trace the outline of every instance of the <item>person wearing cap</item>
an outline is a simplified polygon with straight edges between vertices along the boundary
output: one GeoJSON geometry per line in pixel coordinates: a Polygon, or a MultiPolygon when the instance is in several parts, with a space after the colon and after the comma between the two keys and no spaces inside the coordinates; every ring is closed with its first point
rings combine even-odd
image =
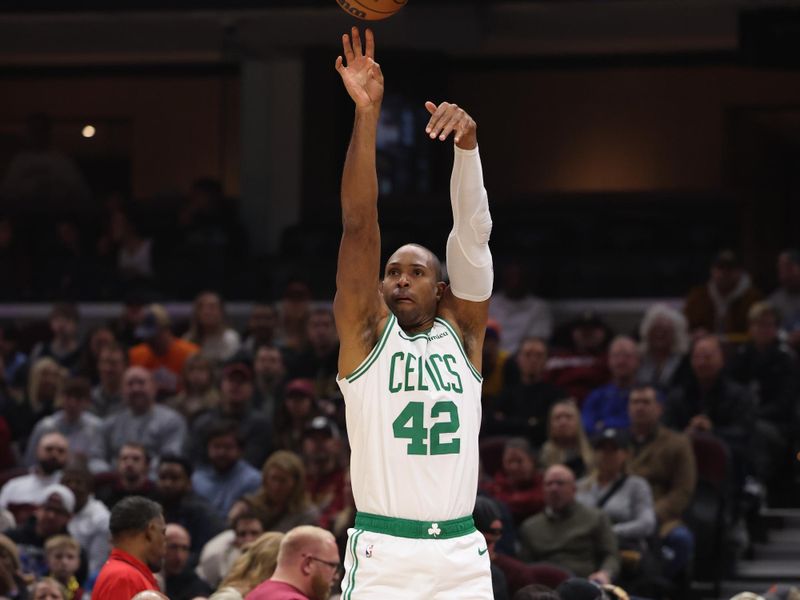
{"type": "Polygon", "coordinates": [[[43,435],[36,446],[36,465],[32,466],[29,473],[11,479],[4,484],[0,490],[0,508],[9,510],[14,516],[18,523],[22,523],[30,517],[39,501],[43,490],[52,484],[57,483],[60,477],[60,472],[67,462],[69,449],[68,441],[64,435],[58,432],[51,432],[43,435]]]}
{"type": "Polygon", "coordinates": [[[179,389],[180,376],[187,358],[199,351],[198,345],[175,337],[171,330],[171,320],[165,308],[158,304],[151,304],[145,310],[140,322],[135,331],[136,335],[143,342],[132,347],[129,352],[129,365],[142,367],[151,372],[156,382],[159,396],[173,396],[179,389]]]}
{"type": "Polygon", "coordinates": [[[796,248],[788,248],[779,255],[777,262],[777,277],[780,285],[768,298],[771,305],[778,311],[781,316],[780,328],[787,341],[796,351],[800,351],[800,250],[796,248]]]}
{"type": "Polygon", "coordinates": [[[743,341],[748,329],[747,315],[751,306],[762,298],[762,293],[753,286],[750,277],[744,270],[740,259],[730,248],[719,252],[711,262],[709,282],[693,287],[687,294],[684,305],[684,312],[688,320],[690,332],[695,335],[704,333],[731,336],[729,341],[743,341]]]}
{"type": "Polygon", "coordinates": [[[117,455],[122,446],[130,442],[142,445],[153,459],[150,466],[155,467],[158,457],[165,453],[180,454],[183,449],[187,434],[187,426],[184,418],[174,410],[161,404],[156,404],[157,390],[153,375],[145,367],[133,365],[127,369],[123,378],[123,395],[125,407],[105,419],[103,427],[104,457],[110,464],[117,455]]]}
{"type": "Polygon", "coordinates": [[[195,463],[205,462],[207,446],[207,431],[213,423],[222,419],[235,421],[239,427],[239,435],[242,442],[243,458],[256,469],[261,467],[272,448],[272,421],[263,413],[255,409],[253,405],[254,386],[253,381],[253,373],[249,358],[243,354],[238,354],[226,362],[222,370],[219,405],[196,417],[192,424],[191,431],[190,455],[195,463]]]}
{"type": "Polygon", "coordinates": [[[88,379],[81,377],[70,377],[58,392],[57,402],[62,408],[39,421],[34,428],[29,439],[25,460],[26,465],[33,466],[36,461],[36,449],[40,438],[46,433],[55,431],[64,435],[68,439],[70,453],[74,456],[86,459],[89,463],[92,470],[96,472],[107,470],[108,466],[103,455],[103,448],[100,442],[101,436],[102,422],[100,418],[88,412],[91,392],[91,385],[88,379]]]}
{"type": "Polygon", "coordinates": [[[320,414],[314,382],[310,379],[292,379],[286,384],[283,394],[283,402],[279,407],[276,413],[275,424],[275,447],[292,451],[298,454],[302,452],[302,439],[306,428],[316,416],[320,414]]]}
{"type": "Polygon", "coordinates": [[[562,327],[554,334],[553,343],[554,350],[546,365],[545,380],[564,390],[581,405],[584,399],[590,391],[608,382],[610,377],[607,362],[607,347],[611,333],[609,328],[596,312],[586,311],[562,327]]]}
{"type": "Polygon", "coordinates": [[[165,529],[166,525],[160,505],[152,500],[138,496],[130,496],[117,503],[111,512],[110,523],[111,540],[113,548],[108,560],[100,571],[92,591],[92,599],[97,600],[126,600],[145,590],[160,590],[153,574],[160,571],[166,551],[165,529]]]}
{"type": "MultiPolygon", "coordinates": [[[[45,551],[45,542],[51,537],[57,535],[69,535],[67,527],[75,508],[75,497],[71,490],[64,486],[56,483],[49,486],[41,493],[35,513],[24,523],[4,533],[18,546],[22,567],[22,571],[40,577],[47,574],[48,568],[45,551]]],[[[78,582],[83,582],[87,574],[88,562],[85,549],[81,549],[81,561],[77,576],[78,582]]]]}
{"type": "Polygon", "coordinates": [[[630,390],[635,381],[640,362],[640,352],[638,346],[634,340],[628,336],[616,336],[609,347],[608,362],[612,378],[610,383],[592,390],[586,398],[582,407],[582,421],[584,429],[589,436],[606,428],[627,428],[629,424],[627,408],[630,390]]]}
{"type": "Polygon", "coordinates": [[[655,531],[656,523],[652,494],[648,482],[641,477],[627,473],[626,464],[629,457],[629,439],[627,433],[621,429],[607,428],[595,434],[592,441],[595,451],[595,471],[577,483],[577,501],[587,506],[601,509],[607,514],[621,550],[635,552],[640,561],[648,550],[648,540],[655,531]]]}
{"type": "Polygon", "coordinates": [[[552,563],[577,575],[608,584],[619,574],[618,544],[607,515],[599,509],[576,502],[576,483],[572,471],[564,465],[555,465],[546,470],[544,477],[546,509],[524,521],[519,530],[520,558],[529,561],[552,563]]]}
{"type": "Polygon", "coordinates": [[[337,425],[327,416],[316,416],[307,426],[304,432],[302,442],[302,454],[307,474],[307,483],[311,501],[320,511],[319,525],[327,529],[345,504],[345,469],[343,465],[343,442],[337,425]]]}
{"type": "Polygon", "coordinates": [[[226,519],[230,509],[239,498],[258,489],[261,483],[261,473],[242,458],[243,444],[239,431],[239,424],[232,420],[221,419],[211,423],[206,430],[206,460],[195,469],[191,477],[192,485],[196,492],[208,501],[219,518],[226,519]]]}

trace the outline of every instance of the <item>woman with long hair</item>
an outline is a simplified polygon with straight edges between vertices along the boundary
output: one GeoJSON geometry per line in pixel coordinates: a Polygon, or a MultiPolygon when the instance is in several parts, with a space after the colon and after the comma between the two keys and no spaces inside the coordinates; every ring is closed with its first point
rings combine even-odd
{"type": "Polygon", "coordinates": [[[280,450],[273,453],[264,464],[262,471],[262,486],[255,493],[245,496],[234,504],[229,513],[229,520],[233,519],[238,512],[249,509],[258,515],[264,526],[265,530],[285,532],[299,525],[316,524],[320,516],[319,511],[311,502],[306,487],[306,472],[301,458],[293,452],[280,450]]]}
{"type": "Polygon", "coordinates": [[[652,306],[646,311],[639,328],[641,343],[641,361],[637,379],[640,383],[651,385],[665,391],[683,382],[690,372],[690,367],[687,355],[689,344],[688,322],[683,314],[667,305],[659,303],[652,306]]]}
{"type": "Polygon", "coordinates": [[[228,574],[221,583],[217,592],[211,595],[209,600],[242,600],[248,593],[262,582],[270,578],[276,567],[278,551],[284,534],[280,532],[271,531],[263,534],[257,539],[246,546],[241,556],[235,561],[228,574]]]}
{"type": "Polygon", "coordinates": [[[184,335],[184,339],[192,342],[199,346],[202,354],[210,359],[222,362],[232,357],[241,348],[241,340],[237,331],[229,327],[226,322],[223,303],[221,297],[213,291],[206,291],[199,294],[194,301],[189,332],[184,335]]]}
{"type": "Polygon", "coordinates": [[[6,417],[8,422],[12,427],[13,437],[21,449],[25,448],[29,436],[34,426],[40,419],[53,413],[58,407],[59,392],[68,374],[67,370],[58,364],[52,357],[42,357],[35,361],[30,371],[27,388],[24,398],[19,401],[13,401],[8,404],[6,417]]]}
{"type": "Polygon", "coordinates": [[[548,438],[541,450],[540,459],[543,471],[555,464],[563,464],[569,467],[575,474],[576,478],[581,477],[591,470],[594,463],[593,452],[582,427],[580,411],[576,402],[572,398],[557,401],[551,408],[548,423],[548,438]]]}

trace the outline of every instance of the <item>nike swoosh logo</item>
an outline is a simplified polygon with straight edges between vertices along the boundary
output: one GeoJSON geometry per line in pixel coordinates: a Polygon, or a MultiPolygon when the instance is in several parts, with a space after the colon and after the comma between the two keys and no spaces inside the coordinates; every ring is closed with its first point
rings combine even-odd
{"type": "Polygon", "coordinates": [[[482,549],[484,550],[478,549],[478,551],[479,555],[482,556],[488,551],[488,547],[486,548],[482,549]]]}

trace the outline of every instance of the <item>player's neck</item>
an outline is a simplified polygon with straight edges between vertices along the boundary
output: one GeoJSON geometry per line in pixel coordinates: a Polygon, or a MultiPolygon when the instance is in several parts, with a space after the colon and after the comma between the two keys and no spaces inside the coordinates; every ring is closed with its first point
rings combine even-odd
{"type": "Polygon", "coordinates": [[[405,333],[410,335],[429,332],[433,327],[435,320],[435,315],[427,319],[418,323],[406,324],[402,324],[398,318],[398,323],[405,333]]]}

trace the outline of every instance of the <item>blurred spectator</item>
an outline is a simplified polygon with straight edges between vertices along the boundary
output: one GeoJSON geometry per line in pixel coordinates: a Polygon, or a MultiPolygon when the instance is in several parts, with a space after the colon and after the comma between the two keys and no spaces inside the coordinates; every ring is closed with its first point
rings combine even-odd
{"type": "Polygon", "coordinates": [[[24,461],[26,466],[33,467],[37,461],[37,452],[39,440],[47,433],[58,432],[65,436],[69,444],[69,452],[72,456],[88,460],[91,471],[98,472],[107,469],[102,442],[102,422],[100,418],[88,412],[91,390],[89,380],[82,377],[70,377],[65,383],[58,394],[57,402],[62,408],[52,414],[41,419],[34,428],[30,436],[24,461]]]}
{"type": "Polygon", "coordinates": [[[272,422],[262,413],[253,408],[253,373],[249,363],[242,355],[237,355],[224,366],[222,374],[221,391],[219,406],[209,410],[197,417],[192,424],[191,455],[195,463],[205,460],[207,430],[213,423],[222,419],[231,419],[239,424],[239,434],[243,444],[243,458],[256,468],[262,466],[272,447],[272,422]]]}
{"type": "Polygon", "coordinates": [[[482,352],[482,374],[483,378],[482,391],[482,399],[483,409],[490,414],[494,411],[495,402],[505,384],[505,376],[506,364],[510,355],[508,351],[501,349],[501,340],[503,333],[499,323],[490,319],[487,324],[482,352]]]}
{"type": "Polygon", "coordinates": [[[787,337],[788,343],[796,350],[800,351],[800,250],[792,248],[783,251],[779,256],[777,263],[777,271],[779,286],[769,298],[770,304],[776,308],[781,317],[780,327],[787,337]]]}
{"type": "Polygon", "coordinates": [[[117,340],[126,347],[131,347],[139,343],[141,340],[136,334],[137,329],[141,323],[146,313],[147,301],[147,294],[141,290],[134,288],[126,293],[123,300],[123,307],[122,312],[118,318],[113,321],[113,329],[117,340]]]}
{"type": "Polygon", "coordinates": [[[127,353],[120,345],[113,343],[103,347],[99,352],[97,369],[100,382],[92,389],[91,398],[92,404],[91,409],[98,417],[106,417],[122,408],[123,396],[123,380],[127,366],[127,353]]]}
{"type": "Polygon", "coordinates": [[[19,328],[11,321],[0,323],[0,359],[2,360],[4,381],[9,387],[20,389],[24,387],[25,379],[27,375],[28,357],[19,349],[19,328]]]}
{"type": "Polygon", "coordinates": [[[307,282],[300,279],[292,279],[286,285],[282,299],[278,305],[280,339],[283,347],[287,353],[287,359],[292,357],[307,346],[307,323],[311,310],[311,290],[307,282]]]}
{"type": "Polygon", "coordinates": [[[18,231],[14,222],[11,218],[5,215],[0,215],[0,280],[14,283],[14,285],[5,285],[0,288],[0,301],[17,301],[30,298],[32,291],[33,270],[30,257],[20,240],[22,236],[18,235],[18,231]]]}
{"type": "Polygon", "coordinates": [[[618,336],[612,342],[609,348],[608,362],[612,378],[610,383],[594,390],[585,399],[582,409],[582,421],[584,429],[589,435],[607,428],[627,428],[629,424],[627,407],[628,403],[628,396],[640,365],[640,356],[638,347],[635,341],[627,336],[618,336]]]}
{"type": "Polygon", "coordinates": [[[151,500],[140,497],[131,497],[123,500],[113,509],[110,519],[111,541],[114,546],[108,561],[104,565],[95,583],[91,596],[96,600],[117,600],[131,598],[141,591],[159,589],[152,573],[162,567],[165,551],[165,522],[159,505],[151,500]]]}
{"type": "Polygon", "coordinates": [[[189,356],[198,352],[199,348],[193,343],[180,339],[175,338],[170,329],[170,318],[163,306],[156,304],[151,304],[145,310],[140,323],[136,329],[136,336],[145,341],[129,349],[129,360],[131,365],[145,368],[152,373],[158,387],[159,395],[167,396],[175,394],[179,388],[179,378],[183,370],[185,361],[189,356]]]}
{"type": "Polygon", "coordinates": [[[253,305],[249,318],[244,341],[241,348],[254,357],[259,348],[263,346],[276,346],[278,319],[277,311],[271,304],[259,302],[253,305]]]}
{"type": "Polygon", "coordinates": [[[315,600],[329,598],[334,583],[341,572],[337,546],[331,533],[318,527],[310,526],[302,526],[295,528],[285,535],[280,545],[275,572],[271,578],[257,586],[248,595],[249,600],[268,600],[272,598],[291,598],[315,600]]]}
{"type": "Polygon", "coordinates": [[[501,289],[493,293],[490,308],[490,317],[497,321],[503,333],[500,348],[510,354],[517,352],[523,339],[527,337],[536,337],[547,341],[553,333],[553,319],[550,308],[546,301],[529,293],[529,276],[525,266],[520,262],[512,262],[504,266],[501,272],[501,289]]]}
{"type": "Polygon", "coordinates": [[[283,389],[286,382],[286,369],[282,353],[277,347],[266,345],[257,348],[254,358],[254,373],[255,381],[254,406],[274,422],[277,408],[283,401],[283,389]]]}
{"type": "Polygon", "coordinates": [[[293,379],[287,383],[284,389],[283,402],[278,409],[275,420],[275,448],[289,450],[296,453],[302,452],[302,440],[304,432],[313,419],[320,414],[313,382],[308,379],[293,379]]]}
{"type": "Polygon", "coordinates": [[[116,457],[115,473],[97,480],[97,496],[105,505],[111,509],[122,499],[131,496],[141,496],[151,498],[155,496],[155,485],[149,478],[151,457],[145,447],[135,442],[129,442],[121,446],[116,457]]]}
{"type": "Polygon", "coordinates": [[[691,443],[685,434],[672,431],[660,424],[663,407],[655,389],[651,386],[635,387],[631,392],[629,402],[632,442],[632,456],[629,466],[630,473],[643,477],[650,485],[655,502],[654,507],[663,544],[673,550],[674,556],[666,570],[667,575],[672,576],[684,569],[691,561],[694,542],[692,534],[682,522],[682,516],[694,495],[697,476],[695,458],[691,443]]]}
{"type": "MultiPolygon", "coordinates": [[[[56,535],[68,535],[67,526],[74,511],[75,501],[74,496],[70,490],[61,484],[52,484],[43,491],[37,501],[38,506],[32,516],[16,528],[6,532],[7,536],[16,543],[19,550],[21,563],[23,572],[40,577],[47,574],[48,568],[44,547],[47,540],[56,535]]],[[[87,574],[87,561],[85,552],[82,548],[80,553],[81,559],[77,579],[82,582],[87,574]]]]}
{"type": "Polygon", "coordinates": [[[19,553],[15,543],[4,534],[0,534],[0,595],[13,600],[28,600],[29,596],[27,585],[22,575],[19,553]]]}
{"type": "Polygon", "coordinates": [[[68,453],[68,441],[62,434],[55,432],[43,435],[38,442],[36,456],[38,461],[29,474],[16,477],[6,482],[0,491],[0,508],[10,510],[18,523],[23,523],[34,511],[37,504],[41,499],[43,491],[53,484],[58,482],[60,477],[60,470],[66,465],[68,453]]]}
{"type": "Polygon", "coordinates": [[[308,489],[311,501],[321,513],[319,521],[320,526],[329,529],[332,521],[344,506],[344,486],[345,470],[343,466],[343,441],[337,425],[329,417],[320,416],[313,419],[306,428],[302,442],[303,458],[307,474],[308,489]]]}
{"type": "Polygon", "coordinates": [[[279,532],[268,532],[263,534],[247,546],[241,556],[235,561],[228,574],[219,586],[219,590],[208,599],[211,600],[241,600],[246,597],[249,592],[262,582],[270,578],[274,572],[276,566],[279,547],[284,534],[279,532]]]}
{"type": "Polygon", "coordinates": [[[190,426],[198,415],[217,407],[220,400],[220,393],[216,386],[214,366],[211,360],[201,353],[197,353],[188,357],[185,362],[181,378],[181,392],[165,401],[166,405],[180,413],[190,426]]]}
{"type": "Polygon", "coordinates": [[[261,520],[266,530],[285,532],[299,525],[317,523],[320,512],[310,501],[307,489],[305,468],[300,457],[290,451],[280,450],[272,454],[264,464],[262,471],[262,485],[260,489],[236,502],[230,512],[231,516],[251,509],[261,520]]]}
{"type": "Polygon", "coordinates": [[[31,587],[31,596],[32,600],[69,600],[68,592],[63,585],[52,577],[43,577],[34,583],[31,587]]]}
{"type": "Polygon", "coordinates": [[[109,555],[110,550],[109,537],[109,521],[110,513],[106,505],[94,497],[94,478],[90,471],[79,462],[66,465],[61,477],[61,483],[72,491],[75,497],[75,507],[73,516],[68,525],[69,532],[81,545],[88,555],[88,571],[90,580],[96,576],[109,555]]]}
{"type": "Polygon", "coordinates": [[[508,585],[504,573],[495,563],[496,553],[495,546],[502,533],[502,524],[500,510],[492,499],[478,495],[473,512],[473,518],[476,528],[484,537],[491,562],[490,567],[491,571],[493,595],[494,600],[508,600],[508,585]]]}
{"type": "Polygon", "coordinates": [[[796,400],[798,396],[798,385],[794,354],[789,346],[780,342],[778,334],[780,318],[775,308],[767,302],[760,302],[753,305],[749,312],[749,325],[750,342],[739,347],[730,362],[729,372],[732,378],[749,389],[755,399],[757,419],[755,423],[754,442],[751,455],[756,472],[763,481],[769,481],[790,462],[790,441],[794,433],[794,415],[796,400]]]}
{"type": "MultiPolygon", "coordinates": [[[[52,232],[46,232],[35,272],[38,276],[38,288],[45,297],[75,300],[86,297],[97,297],[98,281],[95,274],[97,266],[88,250],[85,238],[85,222],[73,215],[63,214],[57,215],[52,232]]],[[[75,373],[74,367],[69,367],[71,371],[75,373]]]]}
{"type": "Polygon", "coordinates": [[[224,531],[213,538],[203,548],[196,571],[199,577],[208,583],[212,588],[216,588],[227,575],[247,544],[252,543],[264,533],[264,526],[256,514],[250,511],[244,511],[232,518],[232,529],[224,531]]]}
{"type": "Polygon", "coordinates": [[[97,243],[97,251],[101,258],[106,258],[111,265],[118,281],[124,284],[148,282],[155,278],[153,240],[143,235],[139,224],[133,213],[121,206],[111,207],[108,217],[107,230],[97,243]]]}
{"type": "Polygon", "coordinates": [[[639,330],[641,342],[641,364],[636,378],[639,383],[652,385],[666,391],[685,382],[689,378],[690,368],[687,354],[689,347],[688,323],[682,313],[665,304],[655,304],[647,310],[642,320],[639,330]]]}
{"type": "Polygon", "coordinates": [[[339,343],[332,311],[328,308],[315,308],[309,312],[306,331],[307,346],[298,353],[290,363],[288,369],[288,377],[292,379],[303,378],[313,380],[316,396],[322,398],[329,398],[337,393],[336,376],[338,372],[338,359],[339,343]]]}
{"type": "Polygon", "coordinates": [[[27,392],[22,402],[9,402],[6,408],[6,419],[13,424],[13,436],[20,449],[24,449],[27,445],[27,439],[36,423],[41,419],[53,413],[56,408],[56,399],[67,375],[67,371],[51,358],[43,357],[33,362],[28,381],[27,392]]]}
{"type": "Polygon", "coordinates": [[[554,350],[546,365],[546,380],[564,390],[580,404],[588,393],[593,389],[608,382],[609,378],[606,350],[610,337],[610,330],[595,312],[588,311],[563,327],[563,334],[557,333],[554,339],[554,350]]]}
{"type": "Polygon", "coordinates": [[[676,389],[671,393],[665,408],[664,421],[668,426],[689,432],[710,432],[722,438],[741,457],[749,440],[755,418],[755,403],[751,393],[724,373],[724,357],[719,337],[705,336],[696,340],[691,352],[692,378],[684,387],[676,389]]]}
{"type": "Polygon", "coordinates": [[[206,462],[200,465],[192,475],[192,484],[197,493],[208,501],[220,518],[226,518],[230,509],[239,498],[258,489],[261,483],[261,473],[242,458],[242,440],[240,436],[238,423],[231,420],[220,420],[211,423],[206,432],[205,438],[207,451],[206,462]]]}
{"type": "Polygon", "coordinates": [[[194,301],[189,332],[184,335],[184,339],[198,346],[202,354],[210,360],[223,362],[234,356],[238,351],[241,345],[239,333],[226,325],[224,309],[220,296],[214,292],[207,291],[198,295],[194,301]]]}
{"type": "Polygon", "coordinates": [[[583,505],[575,501],[576,487],[574,475],[570,469],[562,465],[555,465],[546,470],[544,480],[546,509],[525,521],[518,532],[521,544],[520,557],[524,560],[550,562],[577,575],[608,584],[619,573],[619,563],[617,553],[617,543],[608,518],[602,511],[583,505]]]}
{"type": "Polygon", "coordinates": [[[526,338],[521,341],[515,358],[520,378],[519,383],[505,385],[497,402],[494,415],[494,422],[489,421],[486,428],[493,433],[526,437],[534,447],[538,448],[545,442],[547,435],[547,419],[553,403],[560,398],[564,398],[566,393],[549,383],[543,381],[548,354],[548,350],[544,341],[538,338],[526,338]]]}
{"type": "Polygon", "coordinates": [[[195,562],[202,548],[211,538],[219,533],[225,528],[223,519],[218,516],[208,501],[192,490],[192,465],[187,459],[172,455],[165,455],[161,459],[158,469],[158,476],[156,484],[156,498],[163,507],[165,519],[168,523],[177,524],[185,528],[191,536],[191,552],[195,562]]]}
{"type": "Polygon", "coordinates": [[[16,454],[12,441],[12,433],[7,421],[3,416],[0,416],[0,473],[6,471],[15,467],[17,461],[16,454]]]}
{"type": "Polygon", "coordinates": [[[172,600],[191,600],[197,597],[208,597],[214,589],[205,582],[199,578],[189,564],[190,551],[192,546],[192,537],[186,529],[177,523],[167,523],[165,533],[166,545],[162,570],[157,577],[162,582],[161,587],[163,592],[172,600]]]}
{"type": "Polygon", "coordinates": [[[554,465],[561,464],[567,465],[577,477],[581,477],[593,468],[594,464],[592,449],[581,426],[580,413],[576,403],[571,399],[564,399],[556,402],[552,407],[548,421],[548,439],[543,446],[540,453],[540,462],[543,469],[554,465]]]}
{"type": "Polygon", "coordinates": [[[626,473],[626,464],[629,457],[629,441],[626,433],[620,429],[608,428],[596,434],[593,440],[596,468],[594,472],[577,483],[577,500],[584,505],[601,509],[608,515],[620,549],[637,551],[643,555],[648,549],[648,540],[656,528],[656,518],[651,490],[646,480],[641,477],[626,473]]]}
{"type": "Polygon", "coordinates": [[[105,456],[109,462],[119,451],[122,446],[130,442],[140,443],[155,460],[163,454],[180,454],[186,441],[187,427],[183,417],[170,408],[156,403],[156,385],[150,372],[139,366],[130,366],[125,373],[123,380],[123,395],[125,407],[106,418],[103,424],[105,456]]]}
{"type": "Polygon", "coordinates": [[[75,374],[88,378],[92,384],[98,383],[99,379],[98,365],[99,355],[102,349],[106,346],[116,343],[113,331],[105,325],[93,327],[89,332],[86,337],[78,364],[75,370],[75,374]]]}
{"type": "Polygon", "coordinates": [[[52,120],[48,115],[39,113],[30,115],[26,121],[25,148],[13,158],[0,185],[0,199],[5,207],[28,214],[51,214],[67,210],[85,210],[89,207],[90,197],[89,188],[74,161],[53,147],[52,120]]]}
{"type": "Polygon", "coordinates": [[[78,366],[81,355],[81,348],[78,334],[79,320],[79,313],[76,305],[68,303],[56,303],[51,310],[49,320],[52,337],[49,341],[37,343],[31,351],[30,360],[33,365],[39,358],[47,357],[52,358],[60,365],[71,372],[75,372],[78,366]]]}
{"type": "Polygon", "coordinates": [[[512,438],[505,444],[502,462],[502,469],[495,474],[494,478],[485,488],[488,493],[497,500],[506,504],[510,510],[516,525],[542,510],[544,506],[543,485],[541,474],[537,471],[534,453],[529,443],[524,438],[512,438]]]}
{"type": "Polygon", "coordinates": [[[731,249],[718,252],[710,267],[710,278],[707,283],[693,287],[689,292],[685,301],[684,312],[688,320],[690,332],[694,335],[701,334],[715,334],[729,337],[729,341],[742,341],[747,331],[747,314],[750,307],[762,297],[760,292],[752,286],[750,276],[745,272],[738,256],[731,249]]]}
{"type": "Polygon", "coordinates": [[[56,535],[48,539],[44,546],[48,575],[57,581],[67,590],[67,600],[81,600],[85,592],[78,581],[76,577],[80,564],[80,555],[81,547],[78,541],[68,535],[56,535]]]}

